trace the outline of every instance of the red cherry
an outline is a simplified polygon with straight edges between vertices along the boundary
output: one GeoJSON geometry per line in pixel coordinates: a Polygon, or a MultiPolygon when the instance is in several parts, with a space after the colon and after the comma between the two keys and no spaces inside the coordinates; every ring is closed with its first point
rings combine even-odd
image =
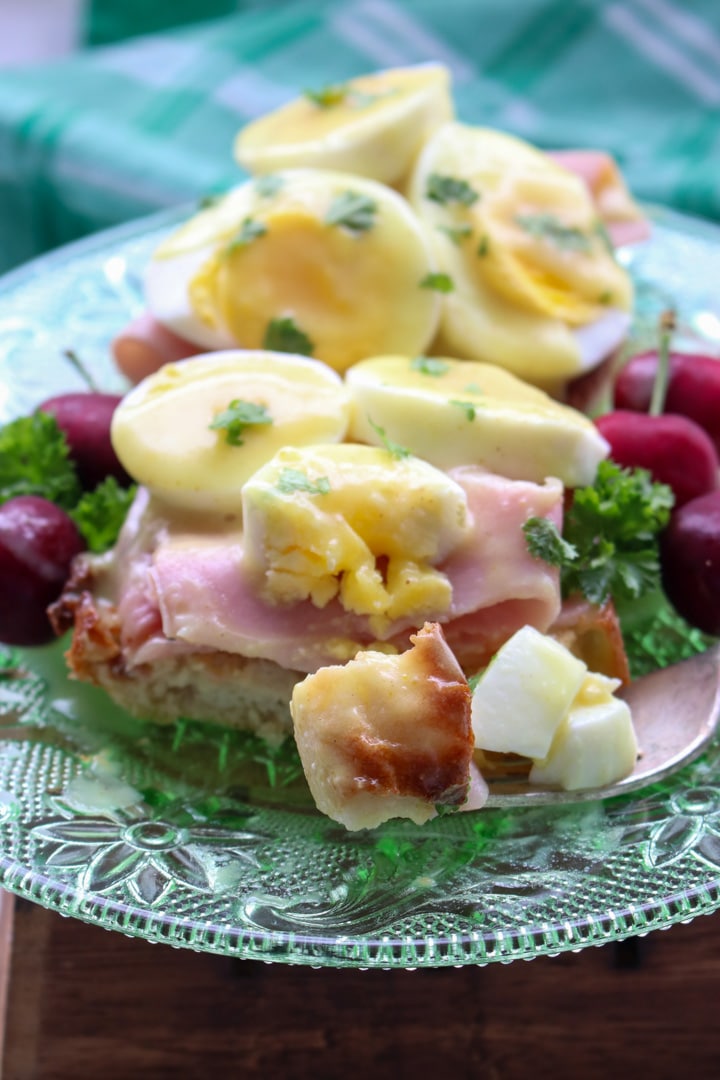
{"type": "Polygon", "coordinates": [[[688,502],[673,513],[670,523],[660,538],[660,548],[662,580],[666,594],[677,611],[692,625],[711,635],[720,635],[720,489],[688,502]]]}
{"type": "Polygon", "coordinates": [[[665,414],[657,416],[617,409],[596,419],[595,424],[610,445],[612,460],[624,467],[640,467],[648,470],[656,481],[668,484],[674,492],[677,507],[695,498],[717,488],[719,463],[713,443],[705,431],[687,417],[665,414]]]}
{"type": "MultiPolygon", "coordinates": [[[[664,408],[666,413],[683,415],[693,420],[709,434],[720,454],[720,360],[703,354],[672,353],[669,358],[668,380],[664,408]]],[[[614,388],[614,404],[617,409],[648,412],[659,361],[657,351],[650,351],[633,356],[617,375],[614,388]]]]}
{"type": "Polygon", "coordinates": [[[114,476],[122,486],[130,483],[130,478],[120,463],[111,443],[110,428],[113,414],[122,397],[117,395],[94,392],[79,392],[61,395],[48,399],[39,406],[40,410],[53,415],[65,436],[82,485],[86,489],[93,489],[109,475],[114,476]]]}
{"type": "Polygon", "coordinates": [[[54,634],[46,612],[47,607],[58,598],[69,575],[72,559],[86,547],[73,521],[62,509],[45,499],[28,495],[10,499],[0,507],[0,640],[13,645],[38,645],[53,639],[54,634]]]}

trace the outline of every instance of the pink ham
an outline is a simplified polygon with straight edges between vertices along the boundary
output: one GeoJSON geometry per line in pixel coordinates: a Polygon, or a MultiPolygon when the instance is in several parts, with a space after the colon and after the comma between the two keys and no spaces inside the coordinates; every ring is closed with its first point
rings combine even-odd
{"type": "Polygon", "coordinates": [[[601,218],[607,229],[614,246],[636,243],[647,239],[650,234],[649,223],[630,195],[616,162],[608,153],[594,150],[566,150],[550,152],[549,156],[566,169],[576,175],[585,182],[596,204],[601,218]]]}
{"type": "Polygon", "coordinates": [[[122,330],[112,343],[112,352],[118,368],[134,385],[167,363],[172,363],[197,354],[202,351],[198,346],[178,336],[154,319],[150,312],[145,312],[122,330]]]}
{"type": "MultiPolygon", "coordinates": [[[[366,617],[348,614],[335,599],[322,609],[307,601],[276,608],[261,601],[243,569],[242,541],[240,533],[230,536],[165,535],[158,538],[149,575],[153,588],[141,590],[145,599],[149,591],[157,597],[164,633],[171,641],[274,661],[284,667],[311,673],[322,665],[346,660],[375,640],[366,617]]],[[[518,628],[529,623],[544,631],[553,622],[560,610],[558,571],[530,556],[521,527],[529,516],[546,516],[560,524],[563,492],[558,480],[541,485],[504,479],[470,466],[454,470],[453,476],[466,491],[474,523],[473,535],[440,566],[453,584],[452,608],[438,616],[452,646],[462,649],[461,663],[478,656],[480,663],[518,628]]],[[[407,618],[390,626],[384,638],[404,647],[415,622],[407,618]]],[[[145,659],[142,645],[128,661],[145,659]]]]}

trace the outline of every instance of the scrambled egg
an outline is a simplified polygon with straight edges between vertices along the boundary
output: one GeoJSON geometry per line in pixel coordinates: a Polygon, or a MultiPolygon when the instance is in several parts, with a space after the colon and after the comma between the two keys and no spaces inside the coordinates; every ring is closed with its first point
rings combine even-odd
{"type": "Polygon", "coordinates": [[[342,173],[309,169],[290,171],[244,183],[204,210],[161,244],[147,269],[146,292],[151,313],[174,332],[207,348],[266,348],[314,356],[340,372],[366,356],[385,351],[422,352],[435,333],[440,311],[439,294],[424,285],[436,267],[426,232],[407,202],[391,189],[368,179],[342,173]]]}
{"type": "Polygon", "coordinates": [[[381,637],[392,621],[408,616],[419,621],[448,610],[453,596],[450,581],[436,566],[467,536],[471,525],[465,492],[458,484],[426,462],[410,457],[397,458],[387,449],[350,444],[282,449],[246,483],[242,491],[246,568],[258,578],[260,595],[269,603],[282,605],[308,599],[321,608],[336,597],[347,612],[368,616],[372,632],[381,637]]]}
{"type": "Polygon", "coordinates": [[[343,83],[308,91],[301,97],[247,125],[235,141],[235,157],[250,173],[266,173],[279,169],[305,167],[336,169],[372,178],[394,186],[404,178],[424,142],[440,124],[452,119],[454,113],[450,90],[450,75],[446,68],[438,64],[425,64],[409,67],[392,69],[358,77],[343,83]]]}

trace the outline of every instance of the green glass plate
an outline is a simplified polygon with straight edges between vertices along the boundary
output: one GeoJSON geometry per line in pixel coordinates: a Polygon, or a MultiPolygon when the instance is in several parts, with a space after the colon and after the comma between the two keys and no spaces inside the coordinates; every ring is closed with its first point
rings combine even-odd
{"type": "MultiPolygon", "coordinates": [[[[110,705],[104,695],[66,680],[60,645],[22,652],[0,649],[0,881],[6,888],[52,909],[132,935],[225,955],[319,966],[404,968],[505,962],[583,948],[668,926],[720,908],[720,745],[670,779],[631,796],[571,805],[446,815],[421,828],[400,820],[373,832],[350,834],[314,810],[304,786],[284,759],[249,766],[243,737],[203,724],[164,728],[135,721],[110,705]]],[[[108,353],[108,340],[142,307],[141,278],[148,253],[180,214],[173,213],[118,229],[37,260],[0,282],[0,422],[26,412],[50,393],[81,388],[81,379],[61,354],[74,349],[106,388],[122,387],[108,353]]],[[[659,311],[671,305],[679,311],[681,338],[701,338],[720,354],[720,229],[654,209],[653,240],[622,254],[636,280],[638,300],[632,347],[650,343],[659,311]]]]}

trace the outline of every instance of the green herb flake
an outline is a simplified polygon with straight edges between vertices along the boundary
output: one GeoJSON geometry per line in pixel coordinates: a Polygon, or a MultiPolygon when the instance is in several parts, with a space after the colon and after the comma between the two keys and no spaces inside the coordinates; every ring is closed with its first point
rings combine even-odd
{"type": "Polygon", "coordinates": [[[467,224],[453,226],[445,225],[438,225],[437,230],[445,234],[458,246],[466,239],[472,235],[472,226],[467,224]]]}
{"type": "Polygon", "coordinates": [[[314,349],[314,345],[310,338],[300,329],[291,317],[280,317],[271,320],[268,325],[263,340],[263,347],[270,351],[312,356],[314,349]]]}
{"type": "Polygon", "coordinates": [[[450,369],[450,364],[442,359],[431,357],[421,355],[413,358],[410,362],[410,369],[422,374],[434,377],[439,377],[447,373],[450,369]]]}
{"type": "Polygon", "coordinates": [[[602,604],[611,596],[617,600],[635,600],[659,588],[658,536],[668,523],[673,501],[672,490],[666,485],[653,482],[650,472],[640,469],[623,469],[608,459],[600,463],[594,485],[575,490],[572,504],[565,517],[562,537],[554,525],[545,519],[531,518],[523,528],[532,555],[560,568],[563,596],[581,592],[591,603],[602,604]]]}
{"type": "Polygon", "coordinates": [[[542,212],[533,214],[517,215],[514,220],[530,235],[536,238],[548,241],[560,249],[588,253],[591,249],[591,241],[589,236],[578,227],[563,224],[554,214],[542,212]]]}
{"type": "Polygon", "coordinates": [[[452,405],[461,409],[465,412],[466,419],[470,422],[475,420],[477,408],[475,404],[470,402],[452,399],[448,402],[452,405]]]}
{"type": "Polygon", "coordinates": [[[471,206],[480,198],[479,194],[468,182],[463,179],[441,174],[433,173],[428,176],[425,194],[428,199],[443,205],[458,203],[465,206],[471,206]]]}
{"type": "Polygon", "coordinates": [[[615,248],[609,233],[604,223],[601,219],[597,219],[593,227],[593,233],[597,236],[601,243],[608,253],[614,256],[615,254],[615,248]]]}
{"type": "Polygon", "coordinates": [[[272,424],[273,420],[264,405],[240,399],[234,399],[226,409],[216,415],[209,426],[210,430],[224,431],[226,440],[228,444],[235,447],[244,445],[243,436],[247,427],[272,424]]]}
{"type": "Polygon", "coordinates": [[[236,234],[229,242],[226,248],[226,252],[230,254],[249,245],[253,241],[261,237],[267,233],[267,226],[263,223],[257,221],[250,217],[245,218],[236,234]]]}
{"type": "Polygon", "coordinates": [[[223,197],[222,193],[208,193],[201,197],[198,202],[198,208],[201,210],[211,209],[220,203],[223,197]]]}
{"type": "Polygon", "coordinates": [[[284,183],[282,176],[273,173],[269,173],[258,177],[254,180],[254,186],[256,193],[262,197],[272,197],[283,187],[284,183]]]}
{"type": "Polygon", "coordinates": [[[490,246],[489,236],[483,234],[478,244],[476,251],[477,257],[484,258],[489,254],[490,246]]]}
{"type": "Polygon", "coordinates": [[[482,396],[484,392],[480,386],[476,382],[472,382],[465,385],[464,389],[468,392],[480,395],[482,396]]]}
{"type": "Polygon", "coordinates": [[[331,108],[342,104],[346,99],[350,90],[349,86],[345,83],[338,84],[329,84],[322,87],[317,90],[311,89],[307,89],[303,91],[303,96],[310,102],[317,107],[323,109],[331,108]]]}
{"type": "Polygon", "coordinates": [[[612,303],[613,297],[612,292],[606,289],[598,298],[598,303],[602,305],[608,305],[612,303]]]}
{"type": "Polygon", "coordinates": [[[396,459],[403,459],[411,456],[411,452],[407,449],[396,443],[388,437],[385,430],[374,422],[368,416],[368,422],[380,440],[384,448],[396,459]]]}
{"type": "Polygon", "coordinates": [[[528,549],[535,558],[540,559],[554,566],[561,566],[572,563],[578,558],[578,552],[576,547],[563,538],[556,524],[547,518],[530,517],[523,527],[528,549]]]}
{"type": "Polygon", "coordinates": [[[329,478],[325,475],[313,481],[302,470],[286,467],[281,470],[277,485],[278,490],[283,494],[289,494],[300,492],[323,495],[328,494],[331,489],[329,478]]]}
{"type": "Polygon", "coordinates": [[[468,678],[468,685],[471,693],[474,693],[482,678],[487,668],[484,668],[468,678]]]}
{"type": "Polygon", "coordinates": [[[109,549],[114,545],[136,493],[136,486],[125,488],[120,486],[114,476],[109,476],[92,491],[85,493],[70,514],[92,553],[100,553],[109,549]]]}
{"type": "Polygon", "coordinates": [[[303,91],[303,96],[318,108],[323,109],[328,109],[344,104],[357,109],[367,108],[380,100],[396,95],[399,91],[395,88],[373,93],[361,90],[348,83],[330,84],[316,90],[311,89],[303,91]]]}
{"type": "Polygon", "coordinates": [[[431,273],[430,272],[420,281],[420,287],[433,290],[444,294],[451,293],[454,289],[454,283],[451,277],[447,273],[439,272],[431,273]]]}
{"type": "Polygon", "coordinates": [[[367,195],[351,191],[346,191],[335,197],[325,217],[325,223],[331,226],[340,226],[355,234],[361,233],[371,229],[375,223],[375,217],[377,210],[377,203],[367,195]]]}
{"type": "Polygon", "coordinates": [[[67,441],[54,416],[39,410],[30,416],[17,419],[0,428],[0,504],[20,495],[33,495],[45,498],[66,510],[72,509],[80,497],[81,490],[75,467],[70,458],[67,441]]]}

